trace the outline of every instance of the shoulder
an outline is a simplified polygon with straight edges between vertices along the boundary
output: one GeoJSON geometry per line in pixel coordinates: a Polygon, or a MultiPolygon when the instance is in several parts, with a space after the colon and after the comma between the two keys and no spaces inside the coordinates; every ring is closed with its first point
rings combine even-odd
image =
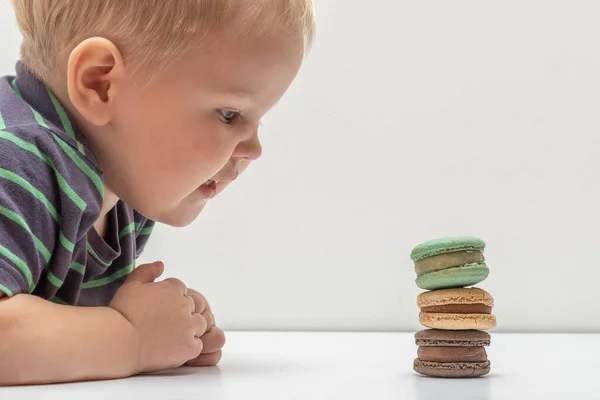
{"type": "Polygon", "coordinates": [[[9,171],[36,181],[50,180],[56,182],[57,187],[64,188],[67,184],[77,187],[78,191],[88,192],[80,195],[102,196],[103,190],[103,184],[100,171],[66,141],[55,133],[43,127],[31,125],[29,126],[13,126],[0,129],[0,168],[5,174],[9,171]]]}
{"type": "Polygon", "coordinates": [[[59,147],[42,128],[34,126],[28,127],[11,127],[9,131],[6,127],[0,131],[0,177],[4,179],[0,183],[0,187],[6,188],[7,181],[41,191],[45,196],[49,196],[50,192],[54,191],[58,177],[63,175],[60,170],[61,156],[59,147]]]}
{"type": "MultiPolygon", "coordinates": [[[[5,162],[11,158],[40,161],[51,169],[59,169],[73,179],[77,179],[80,174],[83,180],[89,179],[99,192],[103,193],[102,173],[94,156],[89,149],[81,143],[82,137],[76,138],[74,134],[69,135],[64,129],[54,125],[47,119],[49,110],[45,110],[45,117],[24,99],[22,94],[16,86],[14,77],[6,76],[0,78],[0,139],[0,143],[5,162]],[[18,150],[17,154],[10,150],[18,150]]],[[[45,103],[50,103],[55,96],[49,91],[44,92],[45,103]]],[[[37,90],[27,94],[37,100],[43,96],[37,90]]],[[[50,120],[62,118],[56,116],[50,120]]]]}

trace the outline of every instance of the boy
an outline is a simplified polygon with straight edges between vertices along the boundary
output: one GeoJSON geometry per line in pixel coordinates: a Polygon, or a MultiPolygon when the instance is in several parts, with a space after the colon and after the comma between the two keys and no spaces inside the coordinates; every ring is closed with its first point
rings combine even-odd
{"type": "Polygon", "coordinates": [[[260,118],[282,97],[298,71],[313,34],[313,10],[311,0],[142,0],[133,2],[118,0],[12,0],[24,39],[16,75],[0,79],[0,373],[0,384],[33,384],[123,377],[184,365],[216,365],[225,340],[204,297],[175,278],[155,282],[164,269],[160,262],[133,268],[156,221],[175,226],[185,226],[195,219],[209,200],[219,193],[262,153],[257,133],[260,118]]]}

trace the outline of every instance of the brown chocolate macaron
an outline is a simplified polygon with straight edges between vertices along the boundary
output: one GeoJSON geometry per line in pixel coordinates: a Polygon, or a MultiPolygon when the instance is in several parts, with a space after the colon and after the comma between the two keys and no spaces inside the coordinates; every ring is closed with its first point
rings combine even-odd
{"type": "Polygon", "coordinates": [[[438,377],[475,377],[487,374],[490,370],[490,364],[484,346],[490,346],[490,336],[487,332],[473,330],[451,331],[428,329],[416,333],[415,342],[419,346],[418,357],[414,361],[414,370],[420,374],[438,377]]]}

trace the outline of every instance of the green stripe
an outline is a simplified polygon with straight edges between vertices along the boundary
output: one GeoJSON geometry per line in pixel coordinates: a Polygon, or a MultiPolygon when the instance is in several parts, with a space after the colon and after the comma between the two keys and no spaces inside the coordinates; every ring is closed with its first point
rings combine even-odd
{"type": "Polygon", "coordinates": [[[64,177],[56,171],[56,177],[60,188],[73,202],[81,211],[85,211],[87,207],[87,203],[72,189],[64,177]]]}
{"type": "Polygon", "coordinates": [[[33,235],[33,233],[31,233],[32,236],[34,240],[36,247],[41,254],[47,264],[49,262],[51,257],[51,253],[49,251],[37,236],[33,235]]]}
{"type": "Polygon", "coordinates": [[[39,238],[33,234],[30,228],[24,219],[18,214],[4,207],[0,206],[0,214],[6,217],[16,223],[29,233],[33,238],[35,242],[37,250],[41,253],[47,264],[51,258],[51,254],[45,245],[41,242],[39,238]]]}
{"type": "Polygon", "coordinates": [[[86,270],[86,266],[83,265],[78,263],[73,263],[70,265],[70,269],[72,269],[76,271],[82,275],[84,275],[86,270]]]}
{"type": "Polygon", "coordinates": [[[67,155],[88,177],[94,184],[100,193],[103,198],[104,194],[104,186],[102,180],[98,174],[94,171],[89,166],[72,148],[72,147],[62,140],[62,139],[52,132],[54,139],[67,155]]]}
{"type": "Polygon", "coordinates": [[[11,133],[0,130],[0,138],[11,142],[21,148],[28,151],[44,161],[47,165],[51,167],[56,175],[59,186],[64,193],[72,200],[81,211],[85,211],[87,207],[87,203],[75,192],[65,179],[58,171],[54,163],[50,157],[42,152],[33,144],[22,139],[11,133]]]}
{"type": "Polygon", "coordinates": [[[36,188],[29,182],[27,180],[8,170],[0,168],[0,177],[10,181],[20,186],[28,191],[41,202],[43,203],[55,221],[60,224],[61,222],[61,218],[58,213],[54,206],[47,198],[43,193],[36,188]]]}
{"type": "MultiPolygon", "coordinates": [[[[43,118],[34,108],[30,106],[30,108],[35,118],[37,123],[47,129],[49,129],[48,125],[45,122],[43,118]]],[[[14,78],[11,84],[16,93],[22,98],[22,94],[16,83],[17,82],[14,78]]]]}
{"type": "Polygon", "coordinates": [[[31,107],[30,107],[34,115],[34,117],[37,123],[41,126],[49,130],[50,130],[49,126],[46,123],[41,115],[38,111],[31,107]]]}
{"type": "Polygon", "coordinates": [[[62,245],[68,250],[71,252],[75,251],[74,250],[74,244],[67,239],[61,231],[59,236],[59,240],[62,245]]]}
{"type": "Polygon", "coordinates": [[[60,288],[64,283],[64,282],[55,276],[51,271],[47,271],[47,277],[50,283],[51,283],[58,288],[60,288]]]}
{"type": "Polygon", "coordinates": [[[17,94],[18,96],[22,98],[22,96],[21,92],[16,83],[16,79],[13,79],[11,83],[11,85],[13,89],[17,94]]]}
{"type": "Polygon", "coordinates": [[[75,139],[75,134],[70,120],[62,106],[52,92],[48,87],[46,87],[47,91],[57,113],[60,119],[63,126],[63,130],[67,133],[67,135],[74,139],[75,139]]]}
{"type": "Polygon", "coordinates": [[[94,250],[88,242],[87,247],[88,253],[98,262],[105,267],[108,267],[112,264],[106,262],[102,259],[100,257],[94,250]]]}
{"type": "Polygon", "coordinates": [[[119,235],[120,238],[122,238],[130,233],[135,230],[139,229],[140,223],[132,223],[122,229],[119,235]]]}
{"type": "Polygon", "coordinates": [[[0,130],[2,130],[6,128],[6,126],[4,120],[4,119],[1,113],[0,114],[0,130]]]}
{"type": "Polygon", "coordinates": [[[54,297],[50,299],[50,301],[58,304],[65,305],[70,305],[67,302],[61,299],[56,296],[54,296],[54,297]]]}
{"type": "Polygon", "coordinates": [[[111,275],[107,277],[100,279],[91,281],[84,283],[81,287],[85,289],[95,288],[107,285],[115,281],[120,278],[129,274],[133,271],[135,263],[133,263],[117,271],[111,275]]]}
{"type": "Polygon", "coordinates": [[[5,257],[18,267],[26,278],[29,286],[30,292],[32,291],[34,286],[32,274],[30,270],[24,261],[13,253],[8,249],[0,244],[0,254],[5,257]]]}
{"type": "Polygon", "coordinates": [[[79,152],[85,155],[85,151],[83,145],[79,142],[76,139],[75,133],[70,120],[66,112],[58,100],[52,92],[47,86],[46,88],[48,93],[51,100],[60,119],[63,126],[64,131],[72,138],[76,141],[79,152]]]}
{"type": "Polygon", "coordinates": [[[154,226],[149,227],[145,228],[140,231],[140,235],[150,235],[152,232],[154,228],[154,226]]]}
{"type": "Polygon", "coordinates": [[[0,291],[4,293],[8,297],[12,297],[14,295],[12,291],[5,286],[1,284],[0,285],[0,291]]]}

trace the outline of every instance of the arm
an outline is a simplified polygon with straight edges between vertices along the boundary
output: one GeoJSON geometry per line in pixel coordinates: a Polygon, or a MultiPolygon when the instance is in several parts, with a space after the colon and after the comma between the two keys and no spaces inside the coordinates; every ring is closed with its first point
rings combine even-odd
{"type": "Polygon", "coordinates": [[[172,278],[159,282],[153,282],[164,272],[162,262],[139,266],[129,275],[127,280],[117,291],[109,307],[78,307],[58,305],[31,295],[19,294],[13,297],[0,299],[0,385],[40,384],[118,378],[181,366],[187,361],[199,357],[203,347],[201,337],[206,333],[207,321],[201,314],[195,312],[195,302],[187,293],[187,288],[181,281],[172,278]]]}
{"type": "MultiPolygon", "coordinates": [[[[65,153],[57,140],[41,127],[21,127],[11,133],[4,131],[0,138],[0,249],[0,290],[6,294],[0,301],[0,384],[19,384],[61,382],[77,380],[111,378],[126,376],[134,373],[139,363],[135,359],[139,353],[138,338],[132,325],[118,310],[106,308],[81,308],[57,305],[27,294],[44,279],[49,279],[45,271],[53,266],[53,251],[60,245],[58,239],[64,227],[59,221],[61,215],[81,216],[73,198],[73,192],[84,200],[89,197],[84,183],[88,179],[76,164],[65,153]]],[[[77,237],[73,229],[68,229],[70,241],[77,237]]],[[[74,221],[73,225],[81,226],[80,221],[74,221]]]]}
{"type": "Polygon", "coordinates": [[[54,383],[98,379],[110,379],[130,376],[139,372],[139,347],[136,331],[130,322],[117,310],[106,307],[87,308],[58,305],[31,295],[22,294],[9,298],[0,295],[0,365],[0,385],[12,385],[54,383]]]}

